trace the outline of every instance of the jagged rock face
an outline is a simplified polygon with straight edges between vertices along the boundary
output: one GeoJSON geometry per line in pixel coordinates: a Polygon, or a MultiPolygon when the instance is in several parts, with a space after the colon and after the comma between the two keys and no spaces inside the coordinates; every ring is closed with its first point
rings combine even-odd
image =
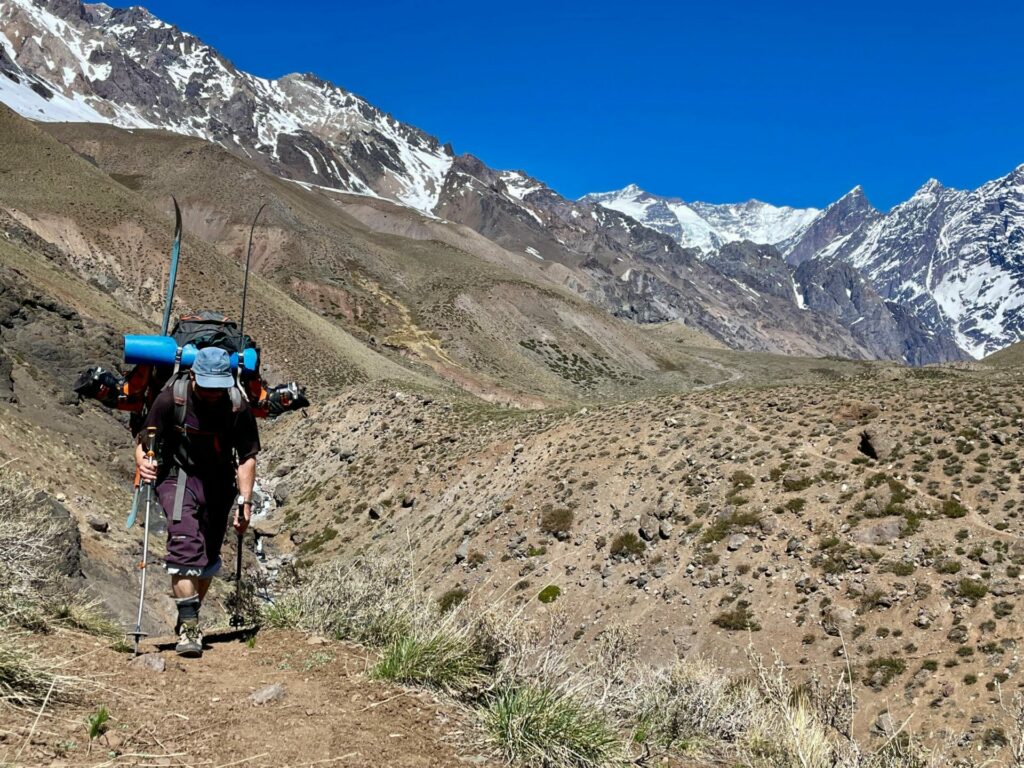
{"type": "Polygon", "coordinates": [[[17,83],[9,79],[0,90],[0,98],[26,116],[36,119],[100,121],[135,128],[157,127],[209,139],[260,161],[265,168],[287,178],[359,193],[373,193],[425,210],[432,209],[453,156],[450,149],[416,128],[403,124],[351,93],[311,75],[293,74],[271,81],[242,72],[209,46],[140,8],[113,9],[104,5],[86,5],[70,0],[5,0],[0,6],[1,72],[13,71],[9,59],[24,73],[17,83]]]}
{"type": "Polygon", "coordinates": [[[816,209],[798,209],[774,206],[755,200],[734,204],[717,205],[698,202],[686,203],[678,198],[664,197],[651,194],[634,185],[629,185],[620,191],[587,194],[579,201],[598,205],[623,213],[651,228],[668,235],[685,248],[694,248],[703,253],[711,253],[726,243],[747,240],[760,244],[775,244],[794,237],[804,229],[820,212],[816,209]]]}
{"type": "Polygon", "coordinates": [[[876,220],[882,216],[868,201],[861,187],[857,186],[837,201],[829,206],[809,224],[805,230],[781,243],[779,249],[789,263],[796,266],[820,254],[829,246],[840,241],[858,230],[865,224],[876,220]]]}
{"type": "Polygon", "coordinates": [[[831,207],[787,253],[791,263],[804,259],[811,251],[816,259],[852,265],[864,274],[881,297],[900,306],[903,317],[915,316],[922,330],[915,338],[935,340],[934,344],[946,348],[945,338],[952,338],[963,351],[979,358],[1021,339],[1024,328],[1024,165],[1010,174],[971,191],[949,189],[931,179],[911,199],[882,216],[851,207],[851,214],[835,226],[826,221],[831,207]]]}
{"type": "Polygon", "coordinates": [[[760,245],[747,241],[725,245],[709,259],[709,263],[723,274],[740,281],[761,293],[774,296],[797,305],[797,296],[792,273],[776,248],[770,245],[760,245]]]}
{"type": "Polygon", "coordinates": [[[933,334],[927,331],[913,310],[885,300],[855,267],[841,262],[830,262],[823,259],[813,259],[800,264],[795,273],[801,301],[808,308],[833,317],[850,330],[855,339],[879,358],[896,360],[916,365],[959,360],[965,357],[949,333],[933,334]]]}

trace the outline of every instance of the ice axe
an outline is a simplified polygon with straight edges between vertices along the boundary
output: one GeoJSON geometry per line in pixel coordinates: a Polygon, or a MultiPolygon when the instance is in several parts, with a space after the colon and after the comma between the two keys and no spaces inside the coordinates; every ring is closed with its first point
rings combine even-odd
{"type": "MultiPolygon", "coordinates": [[[[134,632],[128,634],[134,638],[133,653],[137,656],[139,652],[139,643],[142,637],[148,636],[142,629],[142,622],[146,585],[148,557],[148,539],[153,490],[152,482],[141,480],[136,493],[136,501],[143,488],[145,493],[145,513],[143,527],[143,550],[142,559],[138,566],[141,571],[141,585],[136,624],[134,632]]],[[[156,427],[148,427],[142,438],[142,445],[146,460],[151,461],[155,460],[155,449],[156,427]]],[[[133,508],[137,508],[137,504],[133,504],[133,508]]]]}

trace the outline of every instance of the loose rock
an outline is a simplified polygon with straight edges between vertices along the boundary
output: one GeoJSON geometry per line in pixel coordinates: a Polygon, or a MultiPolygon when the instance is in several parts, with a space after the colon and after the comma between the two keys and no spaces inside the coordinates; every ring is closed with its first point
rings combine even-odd
{"type": "Polygon", "coordinates": [[[250,695],[249,699],[254,705],[259,706],[278,701],[284,697],[285,693],[285,689],[283,685],[279,684],[273,684],[250,695]]]}

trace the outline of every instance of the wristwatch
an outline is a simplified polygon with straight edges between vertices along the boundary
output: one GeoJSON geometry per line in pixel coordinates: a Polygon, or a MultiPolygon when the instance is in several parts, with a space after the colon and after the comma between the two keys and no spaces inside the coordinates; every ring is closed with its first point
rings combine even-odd
{"type": "Polygon", "coordinates": [[[237,497],[236,502],[238,506],[242,506],[246,504],[252,505],[251,499],[247,499],[244,495],[239,494],[237,497]]]}

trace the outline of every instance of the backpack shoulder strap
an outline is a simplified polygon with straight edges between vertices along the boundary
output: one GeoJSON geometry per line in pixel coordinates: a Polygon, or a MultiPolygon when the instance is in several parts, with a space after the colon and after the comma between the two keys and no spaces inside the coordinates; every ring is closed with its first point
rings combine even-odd
{"type": "Polygon", "coordinates": [[[175,424],[180,427],[184,427],[186,418],[188,386],[190,379],[186,376],[179,376],[173,380],[172,390],[175,410],[175,424]]]}

